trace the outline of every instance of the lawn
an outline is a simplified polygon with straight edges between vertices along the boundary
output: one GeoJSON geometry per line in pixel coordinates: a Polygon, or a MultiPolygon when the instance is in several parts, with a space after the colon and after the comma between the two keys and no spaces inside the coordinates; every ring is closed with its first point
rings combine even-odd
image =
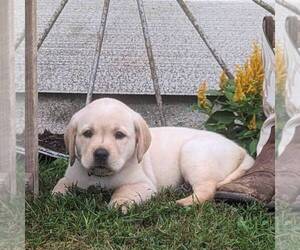
{"type": "Polygon", "coordinates": [[[254,249],[274,249],[275,245],[274,238],[274,215],[269,213],[259,204],[237,205],[230,205],[223,203],[209,202],[203,205],[194,206],[183,208],[176,205],[175,200],[186,195],[183,191],[166,190],[142,206],[132,208],[126,216],[116,210],[108,209],[106,205],[109,199],[110,193],[93,190],[86,191],[74,190],[71,194],[64,197],[52,197],[50,192],[56,182],[63,174],[67,163],[61,160],[50,162],[41,161],[40,172],[40,197],[34,201],[28,196],[26,204],[26,249],[75,249],[79,250],[90,249],[212,249],[216,250],[231,249],[249,250],[254,249]]]}

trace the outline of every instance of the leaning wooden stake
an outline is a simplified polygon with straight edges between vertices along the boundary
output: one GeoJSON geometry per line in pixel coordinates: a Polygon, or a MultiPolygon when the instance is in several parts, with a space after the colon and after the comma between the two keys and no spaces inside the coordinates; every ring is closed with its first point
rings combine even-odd
{"type": "Polygon", "coordinates": [[[91,68],[89,80],[89,87],[86,99],[86,105],[90,103],[92,101],[92,97],[94,89],[95,82],[97,74],[98,66],[99,66],[100,58],[102,47],[105,31],[108,13],[109,10],[110,0],[105,0],[102,13],[100,26],[97,38],[97,42],[95,51],[94,55],[94,59],[91,68]]]}
{"type": "Polygon", "coordinates": [[[38,140],[37,117],[38,94],[37,89],[37,25],[36,20],[37,0],[26,0],[25,3],[25,92],[26,90],[25,99],[25,165],[27,176],[27,180],[28,188],[36,197],[38,194],[38,140]]]}
{"type": "Polygon", "coordinates": [[[16,190],[16,155],[15,147],[16,143],[15,124],[15,96],[14,73],[14,24],[13,20],[14,12],[14,1],[0,1],[0,79],[0,198],[7,198],[8,194],[15,194],[16,190]]]}
{"type": "Polygon", "coordinates": [[[157,103],[160,116],[161,125],[166,127],[166,120],[165,115],[163,109],[162,99],[160,89],[160,87],[158,82],[158,78],[156,70],[155,62],[152,49],[150,37],[148,29],[148,27],[144,10],[143,1],[141,0],[137,0],[137,3],[143,32],[147,54],[149,62],[151,74],[152,79],[155,93],[156,101],[157,103]]]}
{"type": "Polygon", "coordinates": [[[177,0],[178,3],[190,21],[196,30],[207,47],[210,51],[213,56],[219,65],[225,73],[229,79],[234,79],[234,78],[233,74],[229,71],[228,67],[225,63],[221,57],[218,53],[216,49],[211,45],[212,43],[210,42],[208,37],[204,32],[198,23],[196,19],[193,15],[184,1],[185,0],[177,0]]]}
{"type": "Polygon", "coordinates": [[[46,27],[43,32],[41,36],[39,37],[37,46],[38,50],[39,50],[43,43],[46,38],[57,20],[59,16],[63,10],[66,5],[68,1],[69,0],[62,0],[60,3],[60,4],[56,10],[54,12],[46,27]]]}
{"type": "MultiPolygon", "coordinates": [[[[59,5],[57,9],[54,12],[47,24],[44,30],[38,40],[38,45],[37,43],[38,50],[39,50],[45,40],[56,22],[58,18],[62,12],[68,2],[68,0],[62,0],[59,5]]],[[[23,41],[25,37],[25,31],[23,31],[16,40],[15,47],[15,49],[19,49],[18,48],[21,44],[23,41]]]]}

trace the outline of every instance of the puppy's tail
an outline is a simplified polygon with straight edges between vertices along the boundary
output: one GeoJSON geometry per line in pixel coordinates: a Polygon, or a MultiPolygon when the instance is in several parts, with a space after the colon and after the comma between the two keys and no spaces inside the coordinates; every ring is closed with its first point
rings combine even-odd
{"type": "Polygon", "coordinates": [[[217,184],[217,188],[219,188],[219,187],[229,183],[237,179],[245,174],[247,170],[249,170],[254,164],[255,160],[245,151],[244,153],[244,157],[238,167],[229,175],[222,181],[217,184]]]}
{"type": "Polygon", "coordinates": [[[241,169],[246,171],[250,169],[254,164],[255,160],[245,151],[245,155],[241,163],[240,164],[237,169],[241,169]]]}

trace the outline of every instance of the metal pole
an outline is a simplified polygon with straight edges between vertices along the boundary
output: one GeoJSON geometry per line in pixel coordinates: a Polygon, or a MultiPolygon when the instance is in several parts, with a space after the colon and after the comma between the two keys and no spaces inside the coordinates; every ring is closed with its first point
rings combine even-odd
{"type": "Polygon", "coordinates": [[[29,191],[33,192],[34,196],[38,196],[38,140],[37,117],[38,92],[37,89],[37,25],[36,21],[37,0],[26,0],[25,3],[25,92],[26,90],[25,97],[25,163],[26,173],[28,173],[27,180],[29,191]]]}
{"type": "Polygon", "coordinates": [[[93,63],[91,67],[91,70],[89,80],[89,87],[86,99],[86,105],[90,103],[92,101],[92,97],[94,89],[95,80],[96,80],[97,71],[99,64],[101,51],[103,42],[106,25],[110,1],[111,0],[105,0],[104,3],[103,9],[100,26],[98,34],[96,48],[95,50],[93,63]]]}
{"type": "Polygon", "coordinates": [[[151,75],[153,83],[155,94],[157,104],[160,116],[161,125],[166,127],[166,120],[165,115],[163,111],[163,105],[162,100],[159,83],[158,84],[158,79],[156,69],[155,62],[153,54],[151,42],[147,23],[144,9],[143,2],[142,0],[137,0],[137,3],[141,22],[145,44],[146,49],[150,67],[151,75]]]}
{"type": "Polygon", "coordinates": [[[269,12],[273,15],[275,15],[275,11],[273,7],[267,3],[261,0],[252,0],[252,1],[269,12]]]}
{"type": "Polygon", "coordinates": [[[196,19],[191,12],[188,7],[185,3],[184,0],[177,0],[178,3],[198,33],[205,44],[212,54],[215,59],[219,65],[223,70],[229,79],[234,79],[234,78],[233,74],[229,71],[228,67],[223,60],[216,50],[216,49],[211,46],[211,41],[210,43],[209,39],[202,29],[198,23],[196,19]]]}

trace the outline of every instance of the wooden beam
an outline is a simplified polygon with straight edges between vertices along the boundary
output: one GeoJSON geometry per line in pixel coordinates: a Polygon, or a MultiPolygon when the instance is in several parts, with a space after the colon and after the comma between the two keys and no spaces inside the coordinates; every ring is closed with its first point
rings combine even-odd
{"type": "Polygon", "coordinates": [[[14,60],[15,60],[14,56],[15,52],[14,47],[14,1],[0,1],[0,191],[1,189],[0,199],[9,194],[16,194],[16,156],[15,149],[16,145],[15,118],[16,113],[15,110],[15,86],[14,69],[15,65],[14,60]]]}
{"type": "Polygon", "coordinates": [[[38,92],[37,89],[37,25],[36,21],[37,0],[25,0],[25,88],[26,92],[25,97],[25,164],[26,172],[32,175],[32,178],[29,178],[28,188],[36,197],[38,194],[38,140],[37,117],[38,92]]]}

